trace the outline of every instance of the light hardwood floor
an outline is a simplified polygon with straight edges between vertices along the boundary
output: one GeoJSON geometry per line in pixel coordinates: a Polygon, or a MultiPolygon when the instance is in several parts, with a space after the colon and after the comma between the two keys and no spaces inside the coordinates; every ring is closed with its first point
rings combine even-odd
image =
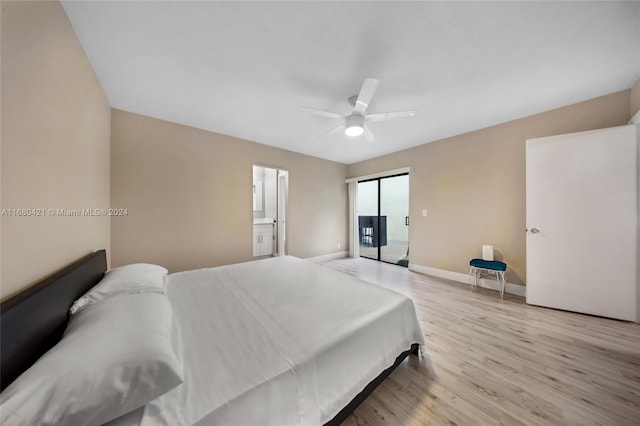
{"type": "Polygon", "coordinates": [[[612,426],[625,425],[640,425],[640,325],[527,305],[522,298],[506,294],[502,302],[497,292],[485,289],[471,291],[468,285],[411,272],[405,268],[365,259],[337,259],[318,263],[370,282],[390,288],[411,297],[414,301],[426,341],[425,350],[430,356],[436,377],[431,379],[423,365],[413,355],[403,362],[345,422],[345,426],[410,425],[594,425],[612,426]]]}

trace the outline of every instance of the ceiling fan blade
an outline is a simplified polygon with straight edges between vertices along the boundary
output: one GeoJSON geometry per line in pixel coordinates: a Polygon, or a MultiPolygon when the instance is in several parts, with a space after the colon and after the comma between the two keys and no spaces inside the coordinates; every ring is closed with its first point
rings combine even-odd
{"type": "Polygon", "coordinates": [[[405,111],[401,111],[383,113],[379,113],[367,115],[366,114],[365,119],[369,122],[373,122],[386,120],[390,119],[401,118],[411,118],[416,116],[417,112],[416,110],[409,110],[405,111]]]}
{"type": "Polygon", "coordinates": [[[361,115],[365,115],[364,114],[372,99],[374,95],[377,90],[379,84],[379,80],[371,78],[366,78],[362,86],[359,94],[354,106],[353,112],[361,115]]]}
{"type": "Polygon", "coordinates": [[[333,134],[340,130],[344,128],[344,124],[342,122],[341,124],[333,127],[323,132],[317,136],[319,138],[333,134]]]}
{"type": "Polygon", "coordinates": [[[341,114],[336,113],[317,109],[309,107],[303,106],[301,106],[301,108],[315,115],[321,116],[329,118],[344,118],[345,116],[341,114]]]}
{"type": "Polygon", "coordinates": [[[375,139],[374,135],[369,128],[365,126],[364,129],[364,135],[367,142],[371,142],[370,143],[375,141],[375,139]]]}

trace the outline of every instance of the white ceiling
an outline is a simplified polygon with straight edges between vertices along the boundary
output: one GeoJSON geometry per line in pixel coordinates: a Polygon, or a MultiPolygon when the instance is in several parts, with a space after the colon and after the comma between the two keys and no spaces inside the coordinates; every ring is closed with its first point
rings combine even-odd
{"type": "Polygon", "coordinates": [[[62,2],[112,107],[348,164],[629,88],[640,76],[640,2],[198,2],[62,2]],[[300,105],[344,113],[351,110],[346,98],[358,92],[365,77],[379,78],[381,83],[367,113],[418,109],[418,117],[370,124],[377,140],[369,144],[364,137],[350,138],[341,133],[317,137],[337,123],[331,119],[310,115],[300,105]]]}

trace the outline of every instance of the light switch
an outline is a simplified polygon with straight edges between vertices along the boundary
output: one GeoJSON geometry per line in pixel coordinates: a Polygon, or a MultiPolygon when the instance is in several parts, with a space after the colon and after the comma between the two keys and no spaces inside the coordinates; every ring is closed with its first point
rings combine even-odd
{"type": "Polygon", "coordinates": [[[426,217],[428,212],[427,209],[422,209],[422,216],[425,217],[426,217]]]}

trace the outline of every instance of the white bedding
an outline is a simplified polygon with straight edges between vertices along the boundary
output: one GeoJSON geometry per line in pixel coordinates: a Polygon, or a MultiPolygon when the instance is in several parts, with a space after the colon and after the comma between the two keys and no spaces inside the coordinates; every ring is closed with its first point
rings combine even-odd
{"type": "Polygon", "coordinates": [[[184,364],[184,383],[116,424],[165,425],[320,425],[330,420],[382,371],[392,365],[398,355],[415,343],[424,344],[412,301],[405,296],[291,256],[285,256],[252,262],[172,274],[168,278],[167,291],[179,329],[174,342],[184,364]]]}

